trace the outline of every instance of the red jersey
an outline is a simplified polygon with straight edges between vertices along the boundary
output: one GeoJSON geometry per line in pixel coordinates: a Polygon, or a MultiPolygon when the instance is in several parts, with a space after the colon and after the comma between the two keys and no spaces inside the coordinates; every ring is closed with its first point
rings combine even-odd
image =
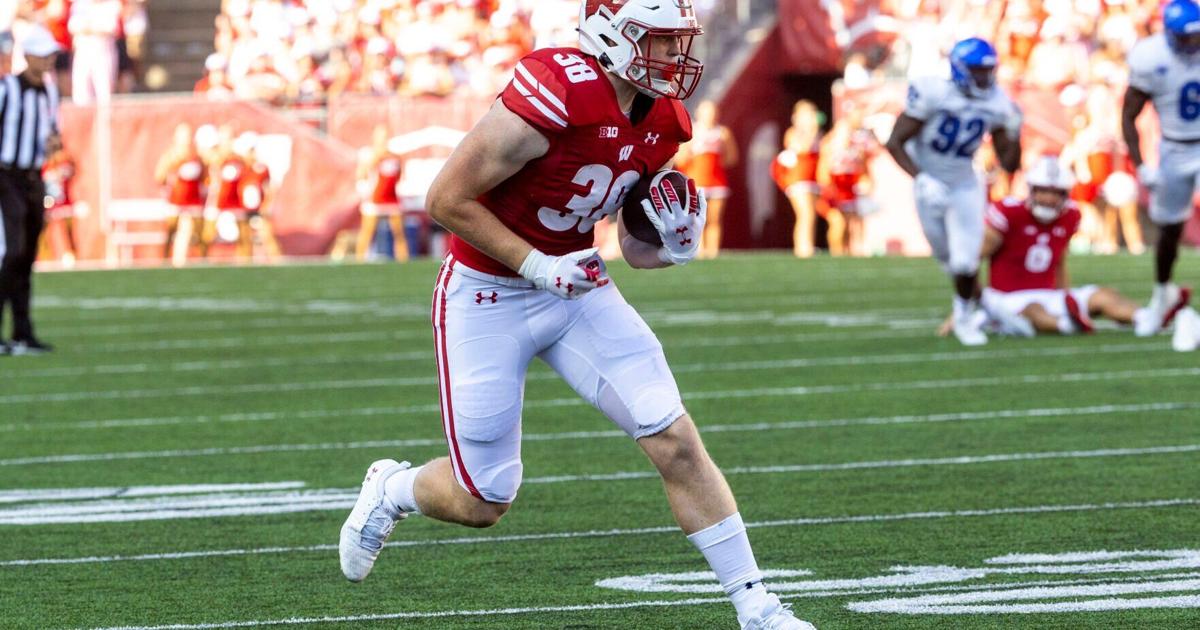
{"type": "Polygon", "coordinates": [[[701,131],[697,130],[697,135],[693,141],[694,149],[692,158],[687,165],[685,173],[696,181],[696,185],[700,187],[721,187],[728,186],[728,177],[722,162],[722,152],[724,141],[721,127],[714,127],[701,131]]]}
{"type": "Polygon", "coordinates": [[[245,170],[239,184],[239,190],[241,202],[241,208],[249,212],[261,212],[269,180],[269,171],[266,165],[256,162],[245,170]]]}
{"type": "Polygon", "coordinates": [[[203,204],[203,193],[202,189],[205,173],[205,167],[199,155],[193,153],[176,160],[170,169],[167,180],[168,190],[168,202],[176,206],[199,206],[203,204]]]}
{"type": "Polygon", "coordinates": [[[1002,244],[990,260],[989,285],[995,290],[1005,292],[1025,290],[1067,288],[1056,286],[1057,275],[1065,256],[1070,239],[1077,232],[1082,215],[1073,202],[1068,202],[1063,212],[1053,223],[1045,224],[1034,218],[1027,201],[1009,198],[989,206],[985,214],[986,225],[1004,235],[1002,244]]]}
{"type": "Polygon", "coordinates": [[[402,161],[398,156],[389,153],[381,157],[376,163],[371,172],[371,187],[370,202],[379,205],[399,203],[396,189],[402,173],[402,161]]]}
{"type": "Polygon", "coordinates": [[[785,191],[791,186],[798,183],[811,183],[816,181],[819,158],[819,152],[815,150],[804,152],[797,152],[786,148],[778,154],[771,166],[771,173],[772,177],[779,187],[785,191]]]}
{"type": "Polygon", "coordinates": [[[216,208],[224,210],[243,210],[240,195],[240,183],[246,171],[246,163],[238,156],[229,156],[222,161],[214,177],[216,181],[216,191],[214,199],[214,204],[216,208]]]}
{"type": "MultiPolygon", "coordinates": [[[[550,140],[547,154],[526,164],[520,171],[477,199],[507,227],[548,255],[560,255],[593,246],[593,224],[618,211],[626,193],[646,174],[654,172],[668,162],[691,135],[691,121],[681,102],[667,98],[654,99],[646,115],[634,125],[620,108],[612,85],[596,60],[574,48],[550,48],[534,51],[517,63],[513,78],[499,97],[505,106],[550,140]]],[[[493,275],[516,276],[514,272],[454,235],[449,246],[452,254],[467,266],[493,275]]]]}
{"type": "Polygon", "coordinates": [[[73,201],[71,188],[73,178],[75,174],[75,163],[66,153],[60,152],[49,157],[42,166],[42,177],[45,185],[46,203],[47,209],[71,205],[73,201]]]}

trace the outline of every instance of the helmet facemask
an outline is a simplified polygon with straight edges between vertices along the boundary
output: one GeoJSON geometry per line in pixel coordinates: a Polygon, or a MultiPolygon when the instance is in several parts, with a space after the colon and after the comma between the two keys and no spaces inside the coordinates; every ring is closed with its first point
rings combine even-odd
{"type": "Polygon", "coordinates": [[[624,77],[644,93],[653,97],[665,96],[682,100],[688,98],[697,86],[703,70],[703,64],[690,55],[692,44],[700,29],[680,30],[652,29],[643,24],[629,21],[622,30],[622,35],[631,42],[638,52],[625,71],[624,77]],[[655,38],[674,38],[678,39],[677,52],[673,57],[656,58],[650,49],[655,43],[655,38]]]}
{"type": "Polygon", "coordinates": [[[1050,224],[1057,220],[1063,213],[1068,199],[1068,191],[1057,188],[1045,186],[1034,186],[1030,192],[1030,203],[1031,213],[1038,222],[1045,224],[1050,224]]]}
{"type": "Polygon", "coordinates": [[[655,98],[664,96],[681,100],[689,97],[696,90],[704,65],[690,54],[694,38],[703,32],[696,21],[689,2],[685,0],[661,0],[654,3],[631,1],[620,4],[615,14],[606,2],[585,1],[581,10],[580,49],[596,57],[606,70],[631,83],[641,92],[655,98]],[[663,38],[676,38],[677,43],[661,57],[656,57],[655,43],[663,38]]]}

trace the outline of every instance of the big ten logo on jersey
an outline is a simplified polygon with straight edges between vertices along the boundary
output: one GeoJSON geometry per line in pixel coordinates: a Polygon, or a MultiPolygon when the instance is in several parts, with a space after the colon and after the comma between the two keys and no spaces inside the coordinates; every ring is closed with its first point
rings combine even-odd
{"type": "Polygon", "coordinates": [[[566,203],[564,209],[545,207],[539,208],[538,217],[543,226],[558,233],[574,229],[581,233],[588,233],[597,221],[616,212],[623,202],[626,194],[640,180],[640,173],[635,170],[628,170],[614,176],[614,171],[602,163],[582,166],[572,179],[572,183],[588,191],[585,195],[574,194],[566,203]]]}
{"type": "Polygon", "coordinates": [[[580,83],[598,78],[597,72],[588,65],[584,59],[577,55],[560,53],[553,56],[554,60],[565,69],[568,79],[572,83],[580,83]]]}

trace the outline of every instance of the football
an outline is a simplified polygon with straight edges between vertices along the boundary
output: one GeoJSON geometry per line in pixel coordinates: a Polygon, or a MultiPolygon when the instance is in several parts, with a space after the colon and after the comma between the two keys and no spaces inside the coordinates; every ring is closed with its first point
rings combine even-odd
{"type": "Polygon", "coordinates": [[[651,185],[660,173],[664,174],[659,180],[659,186],[671,185],[678,198],[684,201],[687,197],[687,176],[676,170],[666,170],[642,177],[632,190],[626,195],[621,212],[621,218],[628,233],[640,241],[657,246],[662,244],[659,234],[643,210],[642,201],[649,198],[651,185]]]}

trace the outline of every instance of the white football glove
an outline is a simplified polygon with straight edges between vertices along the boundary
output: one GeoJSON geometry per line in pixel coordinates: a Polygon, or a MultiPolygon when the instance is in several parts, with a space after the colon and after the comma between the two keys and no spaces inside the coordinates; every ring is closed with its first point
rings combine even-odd
{"type": "Polygon", "coordinates": [[[563,299],[579,299],[588,292],[609,282],[603,262],[597,254],[597,247],[573,252],[560,256],[549,256],[535,249],[531,251],[519,269],[519,274],[533,283],[536,288],[546,290],[563,299]]]}
{"type": "MultiPolygon", "coordinates": [[[[693,180],[689,179],[687,186],[687,199],[680,199],[673,194],[661,195],[657,183],[652,184],[650,198],[642,200],[643,210],[656,229],[664,245],[658,251],[659,261],[676,265],[684,265],[693,260],[699,251],[700,239],[706,222],[707,202],[703,195],[697,190],[693,180]]],[[[673,192],[671,185],[665,188],[673,192]]]]}
{"type": "Polygon", "coordinates": [[[914,180],[915,194],[916,198],[922,202],[931,206],[944,208],[948,205],[950,192],[948,186],[943,182],[925,172],[920,172],[914,180]]]}
{"type": "Polygon", "coordinates": [[[1148,163],[1144,163],[1137,167],[1136,172],[1137,177],[1140,183],[1147,188],[1153,189],[1159,182],[1159,173],[1158,169],[1148,163]]]}

